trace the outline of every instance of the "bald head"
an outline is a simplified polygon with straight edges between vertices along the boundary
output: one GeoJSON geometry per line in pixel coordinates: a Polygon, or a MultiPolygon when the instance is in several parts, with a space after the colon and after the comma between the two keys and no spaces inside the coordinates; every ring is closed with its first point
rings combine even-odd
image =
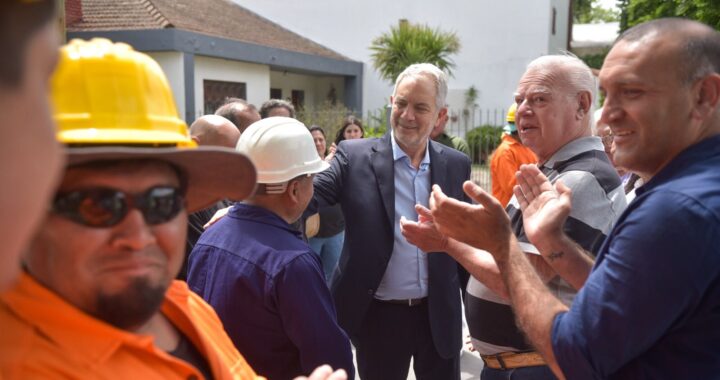
{"type": "Polygon", "coordinates": [[[192,139],[200,145],[207,146],[219,146],[231,148],[235,148],[237,142],[240,136],[240,132],[232,122],[223,117],[215,115],[206,115],[197,119],[190,127],[190,134],[192,139]]]}
{"type": "Polygon", "coordinates": [[[690,84],[703,77],[712,73],[720,73],[720,33],[707,25],[696,21],[678,18],[663,18],[640,24],[629,29],[619,36],[615,44],[653,41],[672,46],[672,53],[681,64],[675,65],[676,72],[683,84],[690,84]]]}

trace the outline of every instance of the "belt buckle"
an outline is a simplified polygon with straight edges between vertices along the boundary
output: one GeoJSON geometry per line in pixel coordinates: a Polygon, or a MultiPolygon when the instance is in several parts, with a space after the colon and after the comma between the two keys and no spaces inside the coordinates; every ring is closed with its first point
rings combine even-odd
{"type": "Polygon", "coordinates": [[[417,306],[422,304],[424,300],[424,298],[412,298],[407,300],[408,302],[408,306],[411,307],[417,306]]]}

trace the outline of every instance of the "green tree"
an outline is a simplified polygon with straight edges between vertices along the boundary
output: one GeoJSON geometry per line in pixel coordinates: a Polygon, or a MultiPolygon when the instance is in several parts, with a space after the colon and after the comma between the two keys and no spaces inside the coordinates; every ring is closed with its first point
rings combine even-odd
{"type": "Polygon", "coordinates": [[[589,23],[595,23],[614,22],[619,20],[620,14],[618,10],[612,9],[607,9],[602,7],[597,4],[597,0],[573,0],[573,19],[574,23],[586,24],[589,23]]]}
{"type": "Polygon", "coordinates": [[[705,23],[720,31],[720,0],[619,0],[618,5],[621,11],[621,17],[620,28],[621,32],[633,26],[649,20],[665,17],[681,17],[696,20],[705,23]]]}
{"type": "Polygon", "coordinates": [[[383,78],[393,83],[398,75],[408,66],[415,63],[431,63],[451,75],[454,63],[449,56],[458,52],[460,48],[459,39],[455,33],[445,32],[422,25],[412,24],[402,19],[397,27],[391,27],[390,32],[384,33],[373,40],[371,45],[373,65],[383,78]]]}
{"type": "Polygon", "coordinates": [[[471,152],[471,158],[473,163],[486,164],[490,155],[498,146],[501,140],[503,131],[502,127],[486,124],[472,129],[467,132],[465,137],[471,152]]]}

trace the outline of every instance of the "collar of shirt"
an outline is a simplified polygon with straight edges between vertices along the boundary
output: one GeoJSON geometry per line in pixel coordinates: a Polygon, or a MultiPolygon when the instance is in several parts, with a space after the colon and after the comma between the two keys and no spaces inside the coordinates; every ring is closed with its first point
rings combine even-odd
{"type": "Polygon", "coordinates": [[[228,216],[238,219],[249,220],[253,222],[266,224],[287,230],[302,240],[302,236],[301,232],[294,228],[279,216],[273,212],[265,208],[241,202],[237,202],[229,211],[228,216]]]}
{"type": "Polygon", "coordinates": [[[507,133],[503,133],[501,140],[509,142],[508,143],[508,144],[513,145],[522,145],[516,138],[507,133]]]}
{"type": "MultiPolygon", "coordinates": [[[[393,154],[393,160],[396,161],[403,159],[405,156],[405,162],[411,166],[411,160],[409,156],[405,153],[397,143],[394,137],[394,131],[391,130],[391,134],[390,135],[391,139],[391,143],[393,154]]],[[[430,143],[428,139],[425,151],[425,154],[420,164],[420,169],[423,170],[427,169],[430,163],[429,148],[430,143]]]]}
{"type": "Polygon", "coordinates": [[[647,182],[636,188],[636,198],[644,193],[653,189],[685,172],[685,169],[690,165],[697,162],[705,162],[708,158],[720,154],[720,134],[706,139],[705,139],[687,148],[676,156],[647,182]]]}
{"type": "Polygon", "coordinates": [[[75,353],[74,357],[93,365],[97,365],[107,360],[123,345],[134,346],[144,350],[155,350],[152,336],[136,334],[119,329],[93,317],[70,304],[53,292],[43,286],[24,272],[13,290],[2,295],[2,301],[19,316],[61,347],[75,353]],[[53,310],[52,316],[47,314],[47,310],[53,310]],[[87,333],[78,334],[79,329],[87,333]]]}
{"type": "Polygon", "coordinates": [[[604,151],[604,147],[600,138],[596,136],[587,136],[572,141],[563,146],[557,151],[545,162],[540,165],[552,169],[557,162],[563,162],[581,153],[591,150],[595,150],[604,151]]]}

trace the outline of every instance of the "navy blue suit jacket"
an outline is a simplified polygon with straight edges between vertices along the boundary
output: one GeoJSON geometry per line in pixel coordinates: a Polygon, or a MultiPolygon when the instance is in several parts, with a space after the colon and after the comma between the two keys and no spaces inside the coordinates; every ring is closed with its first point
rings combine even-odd
{"type": "MultiPolygon", "coordinates": [[[[340,203],[346,220],[346,231],[342,255],[338,267],[333,275],[332,292],[338,314],[338,322],[352,338],[362,323],[365,315],[384,274],[393,249],[395,212],[394,195],[394,162],[389,132],[381,138],[342,141],[329,169],[316,175],[314,185],[315,194],[309,208],[311,212],[318,207],[340,203]]],[[[459,294],[460,286],[456,262],[445,253],[433,253],[428,256],[429,281],[428,292],[428,305],[432,337],[438,352],[442,357],[449,358],[457,355],[461,347],[461,300],[459,294]]],[[[449,197],[466,200],[461,184],[470,177],[470,161],[464,154],[430,140],[430,167],[432,184],[438,184],[449,197]]]]}

